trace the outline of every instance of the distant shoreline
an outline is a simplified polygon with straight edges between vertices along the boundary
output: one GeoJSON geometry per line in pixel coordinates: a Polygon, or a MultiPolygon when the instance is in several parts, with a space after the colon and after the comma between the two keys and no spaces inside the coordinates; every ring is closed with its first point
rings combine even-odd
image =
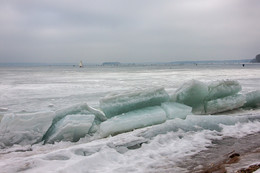
{"type": "MultiPolygon", "coordinates": [[[[97,66],[112,67],[117,66],[121,67],[128,66],[161,66],[180,65],[190,65],[188,64],[195,65],[218,65],[225,64],[223,65],[231,64],[229,65],[235,64],[260,64],[260,63],[252,63],[251,60],[252,59],[245,59],[243,60],[231,60],[211,61],[183,61],[163,62],[153,62],[133,63],[122,63],[118,62],[117,64],[109,63],[110,62],[102,63],[87,63],[83,65],[86,66],[97,66]]],[[[78,64],[74,63],[0,63],[0,67],[34,67],[53,66],[71,66],[78,67],[78,64]]]]}

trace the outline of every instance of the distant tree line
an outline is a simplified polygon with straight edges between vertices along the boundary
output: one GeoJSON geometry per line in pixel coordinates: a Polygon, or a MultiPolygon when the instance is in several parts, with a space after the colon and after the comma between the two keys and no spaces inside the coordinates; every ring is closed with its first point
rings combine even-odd
{"type": "Polygon", "coordinates": [[[258,54],[255,59],[256,59],[257,62],[260,62],[260,54],[258,54]]]}
{"type": "Polygon", "coordinates": [[[260,63],[260,54],[256,55],[255,59],[254,59],[250,62],[255,62],[260,63]]]}

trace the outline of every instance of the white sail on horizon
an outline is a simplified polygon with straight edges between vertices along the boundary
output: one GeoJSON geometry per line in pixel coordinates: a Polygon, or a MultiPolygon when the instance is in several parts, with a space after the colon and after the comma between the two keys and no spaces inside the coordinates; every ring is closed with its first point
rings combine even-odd
{"type": "Polygon", "coordinates": [[[79,66],[80,68],[84,66],[83,65],[82,61],[80,61],[79,66]]]}

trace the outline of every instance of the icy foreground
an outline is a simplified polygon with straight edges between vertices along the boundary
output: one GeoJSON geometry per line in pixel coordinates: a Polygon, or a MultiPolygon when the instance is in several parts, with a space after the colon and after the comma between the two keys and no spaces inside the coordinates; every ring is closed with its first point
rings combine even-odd
{"type": "Polygon", "coordinates": [[[216,81],[208,84],[194,80],[186,83],[171,96],[162,88],[135,91],[119,94],[110,95],[100,100],[100,108],[94,108],[85,103],[75,105],[52,112],[47,112],[20,114],[7,114],[2,118],[0,126],[0,146],[3,148],[16,144],[23,145],[30,145],[41,142],[45,143],[52,143],[62,141],[69,141],[76,142],[84,137],[89,141],[130,131],[136,129],[163,123],[167,126],[171,119],[176,119],[171,127],[158,130],[167,132],[170,128],[170,131],[174,129],[182,129],[182,126],[190,130],[196,130],[192,124],[195,124],[205,129],[212,129],[219,130],[219,128],[214,126],[215,121],[224,124],[233,124],[240,121],[244,122],[244,119],[238,119],[234,117],[227,117],[222,120],[221,116],[214,118],[214,124],[211,123],[211,117],[189,116],[193,114],[203,114],[208,115],[240,108],[251,107],[259,107],[260,99],[260,91],[254,91],[244,95],[237,93],[242,89],[237,81],[228,80],[216,81]],[[205,118],[207,123],[203,124],[205,118]],[[186,121],[178,120],[181,119],[186,121]]]}
{"type": "MultiPolygon", "coordinates": [[[[17,157],[23,153],[15,152],[8,154],[9,150],[6,150],[6,154],[1,157],[5,157],[5,162],[0,162],[1,171],[6,172],[19,172],[21,171],[30,173],[37,172],[41,173],[48,172],[60,172],[64,173],[69,172],[88,172],[92,173],[101,172],[117,172],[121,173],[126,172],[192,172],[194,171],[184,169],[188,166],[179,165],[181,160],[184,160],[190,156],[206,149],[206,147],[211,146],[214,140],[220,140],[226,137],[241,137],[260,132],[260,116],[253,115],[249,119],[247,115],[240,114],[231,116],[225,115],[214,115],[204,116],[190,115],[183,119],[175,119],[169,120],[164,123],[136,130],[132,132],[125,133],[104,139],[100,139],[85,143],[85,139],[75,145],[68,143],[57,143],[56,145],[48,144],[44,146],[37,144],[30,147],[24,147],[23,149],[28,151],[28,157],[17,157]],[[17,158],[12,158],[15,154],[17,158]]],[[[196,170],[198,165],[189,165],[196,170]]]]}

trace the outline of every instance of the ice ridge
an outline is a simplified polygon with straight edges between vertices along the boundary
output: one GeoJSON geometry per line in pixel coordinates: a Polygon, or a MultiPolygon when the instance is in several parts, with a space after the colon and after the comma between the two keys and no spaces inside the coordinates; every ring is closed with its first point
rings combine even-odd
{"type": "Polygon", "coordinates": [[[238,82],[233,80],[225,80],[215,81],[207,84],[196,80],[192,80],[185,83],[170,97],[164,88],[157,88],[127,92],[126,93],[110,95],[105,97],[100,100],[100,109],[94,108],[85,103],[75,105],[52,112],[21,113],[5,114],[0,123],[0,147],[10,146],[14,144],[26,145],[30,145],[44,141],[44,143],[53,143],[59,141],[70,141],[75,142],[81,139],[90,137],[94,139],[106,137],[110,135],[115,135],[140,128],[161,124],[165,124],[166,129],[159,129],[160,132],[171,130],[185,129],[186,130],[194,130],[198,127],[202,128],[219,130],[219,125],[214,125],[213,120],[222,123],[232,124],[243,121],[234,117],[224,116],[199,116],[203,115],[215,114],[239,108],[256,108],[260,106],[260,90],[254,91],[244,94],[239,94],[242,88],[238,82]]]}

